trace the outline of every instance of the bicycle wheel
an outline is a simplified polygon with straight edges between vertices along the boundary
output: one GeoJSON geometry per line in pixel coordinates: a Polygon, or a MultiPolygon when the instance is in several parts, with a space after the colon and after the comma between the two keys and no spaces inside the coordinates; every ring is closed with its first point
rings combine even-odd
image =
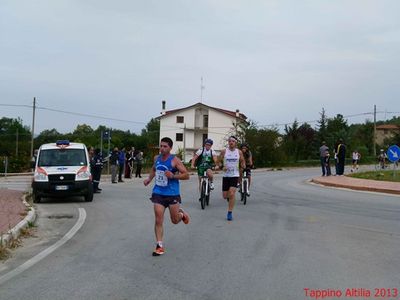
{"type": "Polygon", "coordinates": [[[210,188],[208,194],[205,198],[206,198],[205,201],[207,206],[209,206],[210,192],[210,188]]]}
{"type": "Polygon", "coordinates": [[[206,193],[206,183],[203,179],[201,189],[201,201],[200,199],[201,204],[201,208],[203,209],[205,208],[206,198],[205,191],[206,193]]]}
{"type": "Polygon", "coordinates": [[[248,181],[246,180],[244,180],[243,185],[243,190],[242,194],[243,200],[243,204],[246,205],[247,201],[247,196],[248,188],[247,184],[248,186],[248,181]]]}

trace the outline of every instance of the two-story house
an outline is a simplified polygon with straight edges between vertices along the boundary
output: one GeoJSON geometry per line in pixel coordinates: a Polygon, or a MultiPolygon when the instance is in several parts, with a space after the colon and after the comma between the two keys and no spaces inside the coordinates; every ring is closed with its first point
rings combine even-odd
{"type": "Polygon", "coordinates": [[[223,149],[227,144],[227,138],[231,135],[236,135],[240,129],[239,124],[247,122],[247,117],[238,110],[234,111],[213,107],[201,103],[197,103],[187,107],[170,110],[165,110],[165,101],[163,101],[161,116],[159,117],[160,123],[160,139],[163,137],[170,137],[174,143],[172,153],[177,153],[182,154],[183,161],[188,162],[193,156],[194,151],[202,147],[203,142],[207,137],[214,141],[213,149],[217,151],[223,149]]]}
{"type": "Polygon", "coordinates": [[[376,128],[376,144],[381,145],[379,146],[384,146],[384,143],[385,139],[389,139],[393,137],[397,132],[397,135],[400,131],[400,127],[394,124],[385,124],[381,125],[378,125],[376,128]]]}

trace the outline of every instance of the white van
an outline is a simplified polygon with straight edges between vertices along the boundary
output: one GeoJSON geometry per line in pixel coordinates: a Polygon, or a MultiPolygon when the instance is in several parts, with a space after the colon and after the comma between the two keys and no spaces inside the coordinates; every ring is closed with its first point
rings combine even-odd
{"type": "Polygon", "coordinates": [[[36,161],[34,175],[32,182],[33,202],[39,203],[42,197],[51,196],[60,196],[64,197],[82,195],[88,203],[93,200],[93,191],[92,176],[90,172],[90,163],[87,149],[85,145],[81,143],[71,143],[66,140],[48,144],[43,144],[39,149],[36,161]]]}

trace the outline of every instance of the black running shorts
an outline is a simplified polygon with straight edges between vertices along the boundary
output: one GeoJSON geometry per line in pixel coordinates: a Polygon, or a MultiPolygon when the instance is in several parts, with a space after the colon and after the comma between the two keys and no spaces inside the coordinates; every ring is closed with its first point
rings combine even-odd
{"type": "Polygon", "coordinates": [[[168,205],[173,205],[181,203],[181,199],[180,195],[174,196],[167,196],[153,193],[151,198],[150,199],[154,204],[158,204],[162,205],[166,208],[170,206],[168,205]]]}
{"type": "Polygon", "coordinates": [[[237,185],[239,181],[239,177],[223,177],[222,186],[222,191],[227,191],[231,188],[229,187],[233,187],[237,188],[237,185]]]}

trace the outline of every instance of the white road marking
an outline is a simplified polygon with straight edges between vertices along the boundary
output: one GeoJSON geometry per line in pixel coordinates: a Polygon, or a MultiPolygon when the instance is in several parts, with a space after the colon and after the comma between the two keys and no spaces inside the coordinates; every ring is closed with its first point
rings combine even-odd
{"type": "Polygon", "coordinates": [[[78,220],[74,226],[58,241],[54,244],[41,252],[21,265],[11,271],[0,277],[0,285],[4,283],[14,277],[25,271],[49,255],[63,245],[69,240],[77,233],[84,223],[86,218],[86,212],[84,208],[79,208],[79,216],[78,220]]]}

